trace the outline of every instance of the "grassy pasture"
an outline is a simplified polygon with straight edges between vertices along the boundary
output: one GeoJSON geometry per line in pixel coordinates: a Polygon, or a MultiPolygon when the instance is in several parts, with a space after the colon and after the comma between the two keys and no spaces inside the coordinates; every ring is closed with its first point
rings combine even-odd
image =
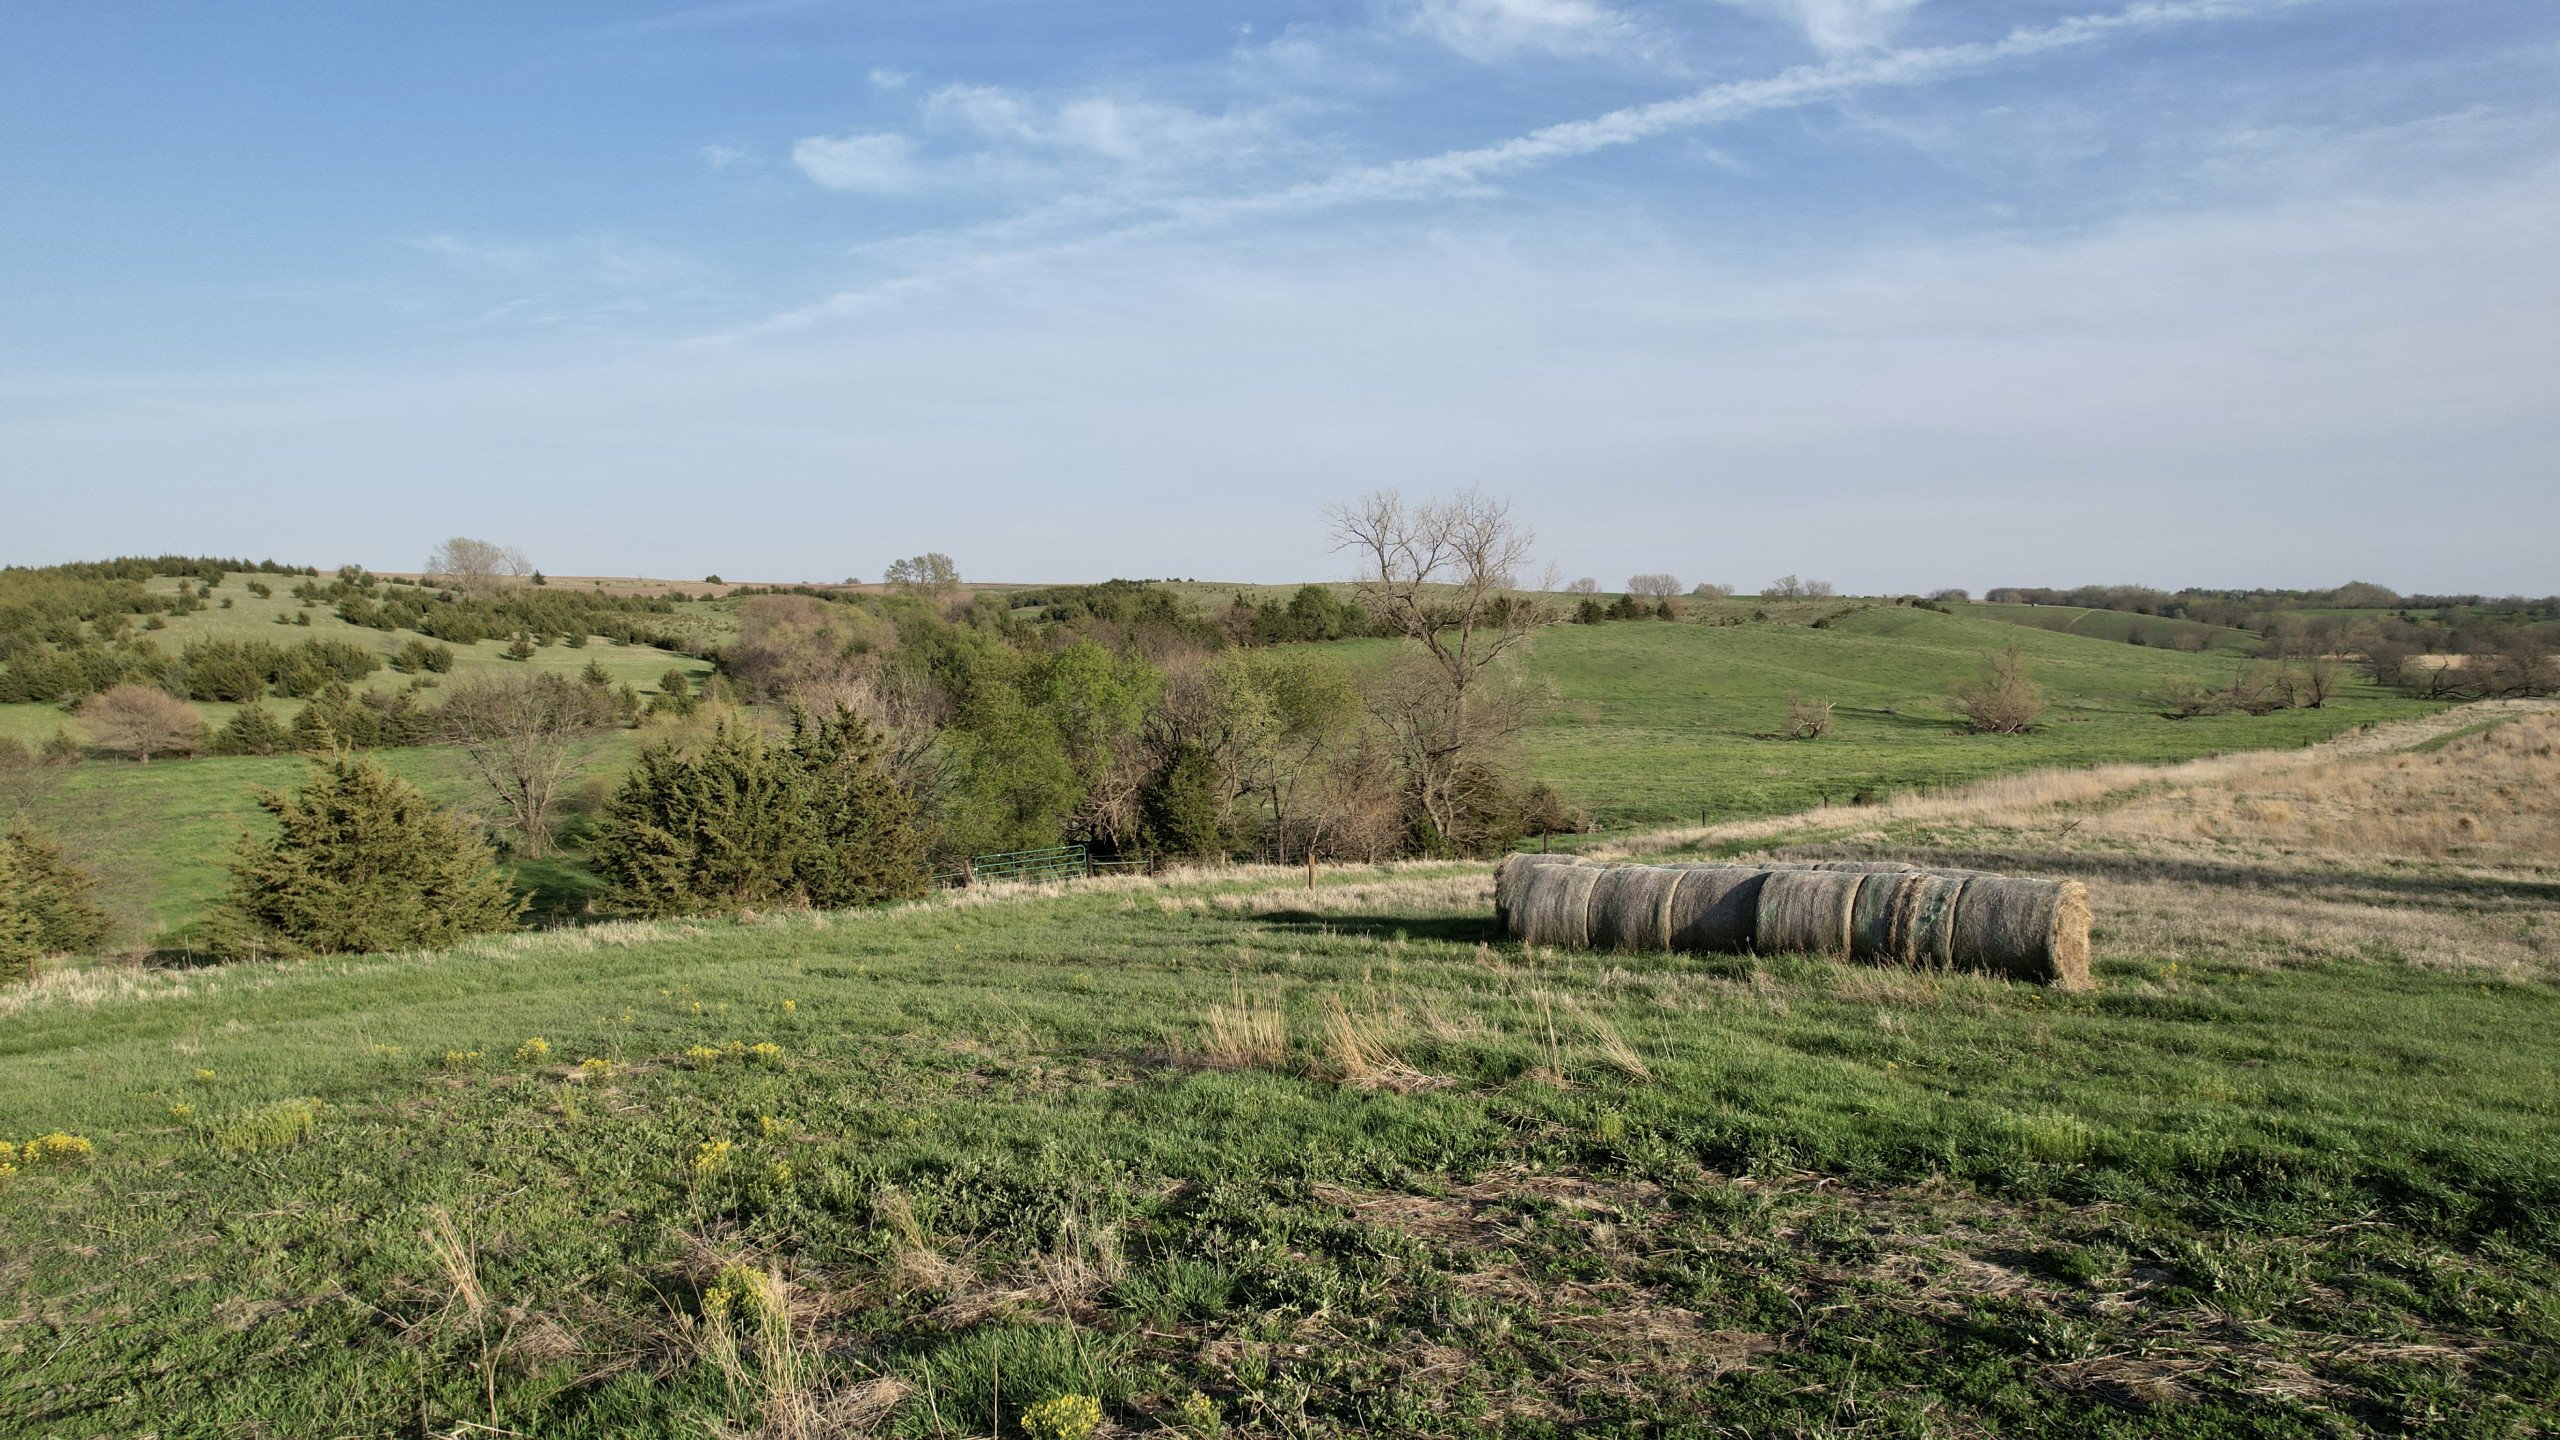
{"type": "Polygon", "coordinates": [[[938,901],[889,911],[587,929],[343,963],[59,974],[0,1004],[0,1136],[70,1131],[96,1143],[88,1163],[22,1169],[0,1205],[0,1434],[782,1434],[1019,1435],[1023,1407],[1065,1392],[1096,1395],[1124,1431],[1252,1436],[1894,1434],[2322,1436],[2364,1432],[2532,1435],[2560,1421],[2560,1098],[2549,1081],[2560,878],[2531,789],[2550,764],[2548,732],[2474,732],[2419,754],[2341,750],[2175,769],[2109,791],[1817,817],[1687,841],[1986,859],[2088,877],[2100,914],[2096,995],[1790,958],[1528,953],[1494,935],[1480,867],[1344,871],[1312,895],[1270,870],[938,901]],[[2304,830],[2274,805],[2393,821],[2304,830]],[[2399,823],[2454,810],[2479,819],[2425,834],[2399,823]],[[738,1308],[745,1273],[770,1307],[738,1308]]]}
{"type": "Polygon", "coordinates": [[[2212,652],[2236,656],[2255,656],[2260,646],[2260,637],[2250,631],[2182,619],[2140,615],[2127,612],[2093,608],[1978,602],[1961,607],[1959,613],[2060,632],[2125,643],[2136,632],[2143,634],[2149,646],[2168,647],[2180,636],[2201,635],[2212,652]]]}
{"type": "MultiPolygon", "coordinates": [[[[1975,616],[1852,602],[1775,604],[1736,601],[1693,608],[1682,622],[1631,621],[1554,627],[1535,638],[1527,669],[1533,680],[1553,684],[1556,702],[1527,738],[1532,770],[1612,825],[1786,813],[1806,806],[2043,767],[2179,759],[2226,750],[2305,744],[2357,725],[2425,712],[2425,705],[2357,686],[2323,709],[2168,721],[2142,698],[2172,675],[2227,685],[2236,661],[2047,632],[1975,616]],[[1979,671],[1987,656],[2013,643],[2021,647],[2054,706],[2034,734],[1996,738],[1958,733],[1944,704],[1949,687],[1979,671]],[[1834,732],[1812,743],[1777,738],[1791,692],[1835,702],[1834,732]],[[1719,625],[1718,617],[1768,613],[1770,621],[1719,625]]],[[[1347,642],[1321,648],[1364,665],[1385,663],[1388,642],[1347,642]]]]}

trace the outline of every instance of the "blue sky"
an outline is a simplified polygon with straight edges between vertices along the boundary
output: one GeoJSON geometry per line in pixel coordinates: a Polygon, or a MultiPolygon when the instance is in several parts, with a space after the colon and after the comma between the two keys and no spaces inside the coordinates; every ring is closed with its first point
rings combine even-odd
{"type": "Polygon", "coordinates": [[[29,0],[0,12],[0,562],[181,549],[406,568],[455,531],[517,543],[552,572],[836,579],[933,547],[979,578],[1094,579],[1116,574],[1275,580],[1334,574],[1321,507],[1377,486],[1508,493],[1564,573],[1758,583],[1790,571],[1873,592],[2006,583],[2327,584],[2358,576],[2418,590],[2560,591],[2560,6],[2529,0],[1409,0],[1064,6],[993,0],[181,5],[29,0]]]}

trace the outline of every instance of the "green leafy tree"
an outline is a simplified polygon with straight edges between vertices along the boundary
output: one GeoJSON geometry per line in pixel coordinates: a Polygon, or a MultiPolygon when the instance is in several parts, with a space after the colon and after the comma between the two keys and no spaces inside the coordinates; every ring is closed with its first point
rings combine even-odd
{"type": "Polygon", "coordinates": [[[113,920],[89,899],[95,883],[85,871],[66,863],[58,846],[38,831],[21,826],[0,838],[0,981],[23,980],[31,974],[35,960],[44,955],[97,950],[113,932],[113,920]]]}
{"type": "Polygon", "coordinates": [[[887,745],[880,733],[849,710],[815,721],[796,715],[792,754],[802,773],[811,820],[811,839],[797,866],[799,885],[812,903],[837,907],[912,898],[923,893],[927,880],[925,849],[912,800],[890,770],[887,745]]]}
{"type": "Polygon", "coordinates": [[[281,832],[269,842],[245,838],[231,868],[232,886],[217,925],[227,950],[289,954],[368,952],[449,945],[467,936],[512,928],[526,903],[512,893],[484,840],[370,757],[341,752],[323,762],[310,782],[294,794],[261,790],[256,801],[277,820],[281,832]]]}

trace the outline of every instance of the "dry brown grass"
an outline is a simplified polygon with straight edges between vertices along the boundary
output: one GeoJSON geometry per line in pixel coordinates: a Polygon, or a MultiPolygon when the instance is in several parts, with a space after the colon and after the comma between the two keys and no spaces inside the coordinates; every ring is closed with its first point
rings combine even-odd
{"type": "Polygon", "coordinates": [[[1239,989],[1230,1002],[1212,1006],[1201,1022],[1195,1056],[1198,1063],[1218,1070],[1278,1065],[1286,1056],[1288,1038],[1286,1018],[1278,1002],[1247,996],[1239,989]]]}
{"type": "Polygon", "coordinates": [[[1447,1082],[1422,1072],[1408,1062],[1399,1048],[1406,1028],[1401,1015],[1386,1007],[1351,1008],[1337,995],[1326,997],[1322,1034],[1326,1057],[1336,1077],[1355,1088],[1406,1093],[1435,1087],[1447,1082]]]}

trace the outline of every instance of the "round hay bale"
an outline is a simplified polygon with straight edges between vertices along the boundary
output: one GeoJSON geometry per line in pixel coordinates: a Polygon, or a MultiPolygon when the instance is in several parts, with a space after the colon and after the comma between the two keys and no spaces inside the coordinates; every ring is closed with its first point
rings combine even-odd
{"type": "Polygon", "coordinates": [[[1670,948],[1685,952],[1744,952],[1753,948],[1760,892],[1771,872],[1757,867],[1694,864],[1675,867],[1680,873],[1668,902],[1667,921],[1670,948]]]}
{"type": "Polygon", "coordinates": [[[1589,900],[1589,942],[1594,949],[1637,952],[1671,949],[1669,905],[1675,890],[1686,872],[1663,866],[1619,866],[1603,870],[1589,900]]]}
{"type": "Polygon", "coordinates": [[[1985,877],[1968,880],[1956,905],[1951,940],[1953,959],[1959,965],[2071,990],[2090,990],[2089,909],[2084,886],[2080,882],[1985,877]]]}
{"type": "Polygon", "coordinates": [[[1815,871],[1773,871],[1762,885],[1756,914],[1754,948],[1761,953],[1800,953],[1847,958],[1857,896],[1867,877],[1863,874],[1815,871]]]}
{"type": "Polygon", "coordinates": [[[1902,862],[1880,861],[1837,860],[1805,863],[1801,868],[1822,872],[1868,874],[1907,873],[1919,868],[1902,862]]]}
{"type": "Polygon", "coordinates": [[[1895,892],[1888,917],[1886,942],[1878,958],[1916,968],[1945,969],[1953,966],[1953,920],[1958,901],[1970,876],[1924,871],[1907,878],[1895,892]]]}
{"type": "Polygon", "coordinates": [[[1552,864],[1527,867],[1511,932],[1525,944],[1581,949],[1589,946],[1589,898],[1604,871],[1598,867],[1552,864]]]}
{"type": "Polygon", "coordinates": [[[1863,872],[1852,913],[1850,952],[1853,958],[1872,961],[1892,959],[1892,924],[1898,902],[1904,891],[1928,878],[1907,870],[1863,872]]]}
{"type": "Polygon", "coordinates": [[[1510,854],[1496,866],[1494,893],[1497,920],[1507,932],[1511,930],[1511,914],[1519,900],[1519,892],[1528,871],[1540,865],[1581,863],[1578,857],[1554,853],[1523,852],[1510,854]]]}

